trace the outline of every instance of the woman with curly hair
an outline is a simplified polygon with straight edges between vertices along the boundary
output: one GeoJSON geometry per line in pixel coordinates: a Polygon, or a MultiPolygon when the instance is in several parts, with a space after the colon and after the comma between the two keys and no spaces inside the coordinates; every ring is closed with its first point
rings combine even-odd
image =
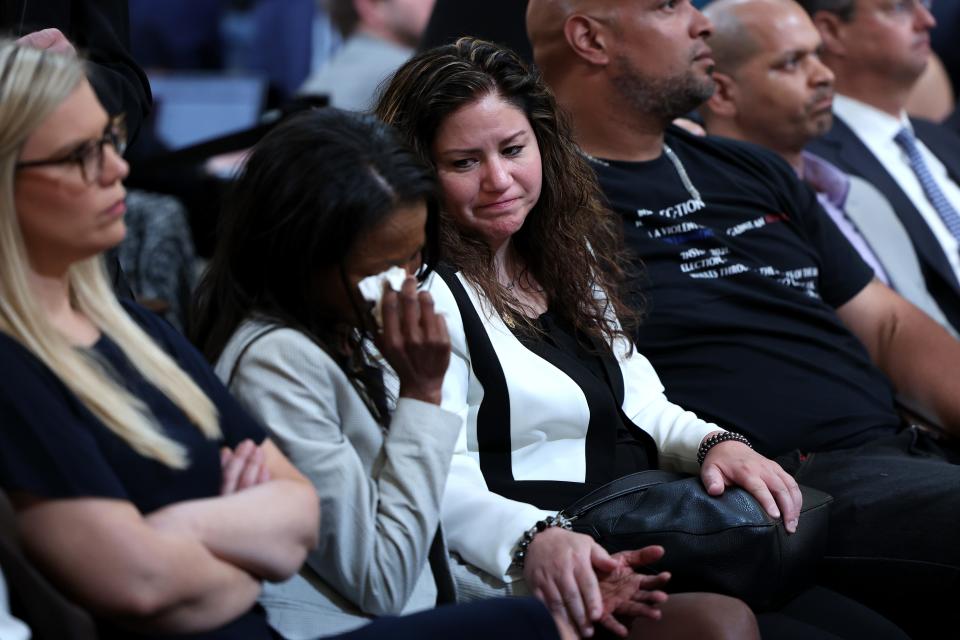
{"type": "MultiPolygon", "coordinates": [[[[427,284],[438,309],[447,315],[452,345],[451,363],[444,381],[442,406],[461,415],[465,427],[456,448],[442,508],[442,520],[450,548],[464,560],[469,571],[460,572],[461,593],[468,593],[477,575],[509,592],[527,589],[555,610],[564,610],[585,637],[593,634],[595,623],[624,636],[627,630],[605,604],[602,582],[609,571],[658,558],[664,551],[657,547],[611,556],[591,538],[565,529],[551,516],[598,486],[636,471],[666,467],[699,474],[708,493],[718,495],[731,484],[746,488],[773,518],[782,518],[788,531],[796,531],[802,499],[796,482],[775,463],[754,452],[744,437],[724,430],[669,402],[651,364],[635,350],[626,329],[638,319],[624,301],[625,267],[619,220],[603,205],[595,178],[548,89],[512,52],[480,40],[467,38],[421,53],[399,69],[380,97],[376,114],[405,134],[412,147],[435,168],[441,190],[441,246],[445,260],[427,284]]],[[[630,631],[645,636],[696,637],[709,627],[715,637],[743,637],[755,623],[741,602],[713,594],[679,594],[664,602],[662,593],[643,590],[663,586],[666,576],[643,586],[636,598],[647,607],[630,631]]]]}
{"type": "MultiPolygon", "coordinates": [[[[512,53],[484,41],[467,39],[420,54],[399,70],[380,98],[376,114],[406,134],[410,145],[435,167],[441,189],[441,244],[449,269],[441,266],[428,285],[438,308],[448,316],[453,353],[443,390],[443,406],[460,414],[465,423],[451,469],[441,516],[451,549],[471,565],[508,585],[522,577],[530,591],[552,606],[563,608],[585,636],[596,622],[622,635],[628,630],[604,610],[600,585],[605,574],[639,556],[609,555],[589,537],[552,526],[535,535],[523,554],[516,553],[524,532],[599,485],[626,474],[667,464],[694,471],[699,444],[721,429],[668,402],[650,364],[634,348],[622,324],[636,318],[620,296],[624,273],[618,223],[601,203],[592,171],[579,153],[551,93],[512,53]]],[[[714,446],[703,469],[704,483],[717,494],[728,481],[750,486],[766,509],[795,528],[800,502],[798,487],[790,476],[737,440],[714,446]]],[[[659,617],[663,593],[643,594],[649,617],[659,617]]],[[[657,590],[666,580],[663,575],[644,587],[657,590]]],[[[660,556],[660,549],[643,553],[645,563],[660,556]]]]}

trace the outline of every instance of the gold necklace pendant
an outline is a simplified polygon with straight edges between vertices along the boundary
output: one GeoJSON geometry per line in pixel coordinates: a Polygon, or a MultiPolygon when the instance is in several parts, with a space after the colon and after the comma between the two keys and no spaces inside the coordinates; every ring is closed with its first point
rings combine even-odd
{"type": "Polygon", "coordinates": [[[511,329],[516,329],[516,323],[511,314],[508,312],[502,315],[502,319],[505,324],[511,329]]]}

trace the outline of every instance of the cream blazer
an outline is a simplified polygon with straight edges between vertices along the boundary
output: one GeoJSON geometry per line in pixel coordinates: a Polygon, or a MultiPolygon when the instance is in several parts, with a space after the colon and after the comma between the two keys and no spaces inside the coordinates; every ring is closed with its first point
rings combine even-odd
{"type": "MultiPolygon", "coordinates": [[[[439,509],[453,449],[461,424],[457,416],[432,404],[400,398],[387,431],[378,424],[344,373],[325,351],[299,331],[280,327],[257,338],[242,356],[229,388],[243,406],[266,426],[274,442],[314,484],[320,504],[320,541],[300,573],[284,583],[266,585],[262,598],[271,625],[287,639],[314,638],[359,627],[374,616],[393,615],[434,607],[437,590],[427,558],[439,521],[439,509]]],[[[235,332],[216,365],[217,373],[226,383],[244,346],[270,325],[249,320],[235,332]]]]}

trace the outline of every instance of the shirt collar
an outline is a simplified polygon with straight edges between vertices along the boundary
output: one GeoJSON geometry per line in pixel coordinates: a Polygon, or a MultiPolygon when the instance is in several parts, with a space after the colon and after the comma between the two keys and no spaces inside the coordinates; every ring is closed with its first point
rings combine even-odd
{"type": "Polygon", "coordinates": [[[902,111],[899,117],[895,117],[872,106],[852,98],[838,94],[834,97],[833,110],[857,135],[861,140],[874,139],[879,139],[892,141],[901,129],[906,128],[912,132],[912,126],[905,111],[902,111]]]}
{"type": "Polygon", "coordinates": [[[839,209],[843,209],[850,187],[850,180],[848,175],[839,168],[820,157],[808,152],[803,152],[800,176],[803,181],[809,184],[816,191],[826,197],[829,202],[839,209]]]}

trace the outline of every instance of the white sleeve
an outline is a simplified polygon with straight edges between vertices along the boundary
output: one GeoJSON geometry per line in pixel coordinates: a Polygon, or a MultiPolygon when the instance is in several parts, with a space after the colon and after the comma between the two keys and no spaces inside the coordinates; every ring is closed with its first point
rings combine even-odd
{"type": "Polygon", "coordinates": [[[523,533],[538,521],[556,513],[503,497],[489,490],[481,472],[477,455],[476,432],[476,417],[483,391],[473,373],[461,316],[453,295],[439,276],[432,276],[429,287],[436,306],[446,317],[452,345],[451,362],[444,380],[442,395],[442,407],[460,417],[462,425],[455,449],[441,511],[444,530],[449,548],[469,563],[506,582],[514,581],[521,576],[509,571],[515,546],[523,533]]]}

